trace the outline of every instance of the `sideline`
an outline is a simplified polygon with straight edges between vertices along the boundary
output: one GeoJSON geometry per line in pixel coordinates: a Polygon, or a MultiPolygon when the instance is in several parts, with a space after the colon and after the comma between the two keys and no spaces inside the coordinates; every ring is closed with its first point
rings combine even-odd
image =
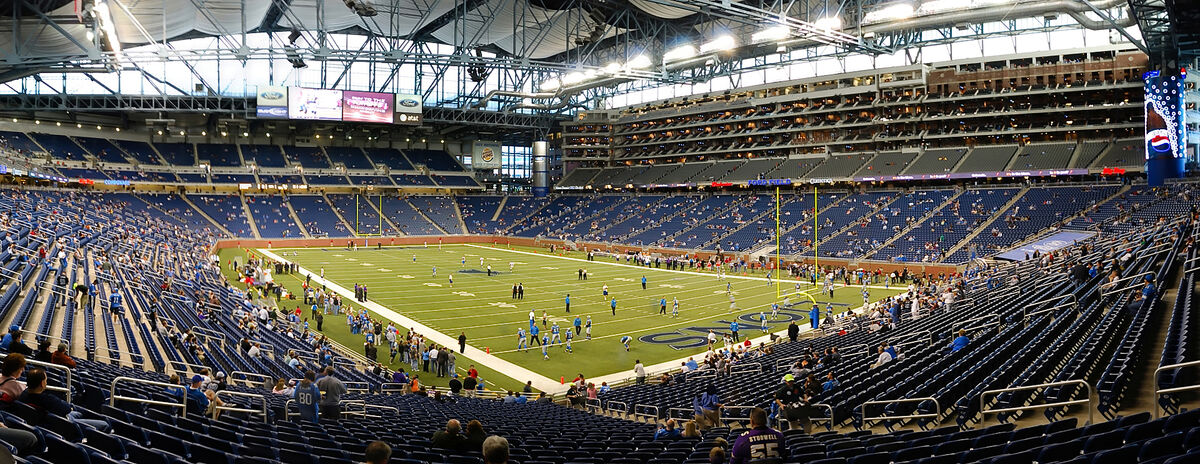
{"type": "MultiPolygon", "coordinates": [[[[474,347],[469,343],[463,355],[478,363],[486,366],[512,378],[517,381],[524,380],[533,381],[533,387],[550,394],[561,394],[567,390],[567,386],[547,377],[474,347]]],[[[452,348],[458,347],[458,340],[402,315],[373,301],[359,303],[370,310],[404,327],[413,329],[435,343],[452,348]]],[[[355,297],[354,292],[331,281],[325,279],[303,267],[297,267],[300,275],[310,275],[313,282],[321,284],[347,298],[351,299],[355,297]]],[[[264,248],[257,248],[258,252],[280,262],[290,263],[292,262],[264,248]]]]}

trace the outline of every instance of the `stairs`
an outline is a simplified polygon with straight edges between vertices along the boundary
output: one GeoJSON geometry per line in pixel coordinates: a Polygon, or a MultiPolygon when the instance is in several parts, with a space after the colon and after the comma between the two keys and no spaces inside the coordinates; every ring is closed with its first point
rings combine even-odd
{"type": "Polygon", "coordinates": [[[1003,218],[1003,213],[1007,211],[1029,191],[1029,187],[1023,187],[1012,199],[1004,205],[987,221],[977,227],[969,234],[952,247],[947,250],[943,255],[943,259],[952,255],[972,241],[976,237],[990,226],[998,219],[1003,218]]]}
{"type": "Polygon", "coordinates": [[[287,207],[289,215],[295,223],[300,230],[302,234],[305,238],[313,238],[303,223],[298,216],[291,204],[289,200],[285,197],[283,200],[284,205],[287,207]]]}
{"type": "MultiPolygon", "coordinates": [[[[410,207],[416,212],[424,219],[444,234],[448,234],[449,233],[445,230],[438,224],[426,215],[422,210],[418,208],[410,202],[407,198],[403,198],[402,200],[409,204],[410,207]]],[[[461,216],[460,221],[461,223],[461,216]]]]}
{"type": "Polygon", "coordinates": [[[1084,144],[1077,141],[1074,148],[1066,166],[1068,168],[1073,167],[1078,160],[1081,155],[1082,148],[1084,144]]]}
{"type": "Polygon", "coordinates": [[[926,220],[938,214],[944,208],[955,203],[958,199],[966,190],[960,190],[950,197],[936,208],[919,218],[910,225],[901,230],[899,233],[893,235],[878,247],[874,248],[864,255],[863,259],[869,259],[877,253],[891,245],[912,231],[923,225],[926,220]]]}
{"type": "Polygon", "coordinates": [[[254,238],[258,239],[262,238],[260,234],[255,221],[252,213],[243,195],[239,195],[239,200],[241,204],[248,223],[249,224],[254,237],[254,238]]]}
{"type": "Polygon", "coordinates": [[[500,203],[491,217],[490,221],[493,222],[497,221],[505,207],[508,199],[508,195],[503,195],[500,203]]]}
{"type": "Polygon", "coordinates": [[[450,201],[454,206],[454,212],[461,231],[458,233],[465,234],[470,233],[463,219],[461,210],[458,203],[454,197],[450,197],[450,201]]]}
{"type": "Polygon", "coordinates": [[[335,204],[327,197],[325,193],[321,193],[322,199],[329,205],[330,209],[338,218],[342,222],[345,227],[347,231],[357,237],[357,232],[355,229],[338,210],[335,204]]]}
{"type": "Polygon", "coordinates": [[[971,154],[975,148],[973,147],[969,147],[966,153],[963,154],[960,158],[950,170],[949,172],[953,173],[954,172],[958,172],[961,166],[965,161],[971,154]]]}
{"type": "MultiPolygon", "coordinates": [[[[390,228],[398,235],[405,235],[397,225],[388,218],[383,212],[380,208],[378,204],[375,204],[368,201],[367,203],[379,216],[390,228]]],[[[384,235],[382,229],[379,234],[384,235]]]]}
{"type": "MultiPolygon", "coordinates": [[[[703,220],[692,226],[683,228],[678,232],[670,236],[662,238],[654,242],[655,245],[672,241],[676,238],[687,233],[688,232],[705,223],[708,220],[703,220]]],[[[742,198],[737,198],[730,205],[720,210],[713,212],[709,217],[716,217],[721,216],[739,206],[738,202],[742,198]]]]}
{"type": "MultiPolygon", "coordinates": [[[[588,235],[592,235],[601,233],[620,223],[624,222],[624,220],[612,220],[607,223],[607,225],[595,230],[589,231],[588,235]]],[[[654,203],[650,205],[647,205],[647,209],[652,208],[658,205],[668,197],[663,195],[659,200],[654,203]]],[[[635,216],[631,216],[625,220],[635,220],[635,216]]],[[[622,205],[628,202],[628,198],[626,201],[619,203],[622,205]]],[[[611,241],[616,238],[610,238],[611,241]]]]}
{"type": "Polygon", "coordinates": [[[217,229],[221,231],[230,237],[236,236],[215,220],[196,205],[185,195],[179,195],[193,210],[206,219],[217,229]]]}

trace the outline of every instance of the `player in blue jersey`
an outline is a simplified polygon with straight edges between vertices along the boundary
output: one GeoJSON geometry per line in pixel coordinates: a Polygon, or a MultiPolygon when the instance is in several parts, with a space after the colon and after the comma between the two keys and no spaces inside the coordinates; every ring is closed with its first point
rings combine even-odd
{"type": "Polygon", "coordinates": [[[776,320],[778,316],[779,307],[779,303],[773,303],[771,306],[771,314],[770,319],[772,320],[776,320]]]}
{"type": "Polygon", "coordinates": [[[551,343],[556,345],[561,344],[560,329],[558,323],[554,322],[551,328],[551,343]]]}
{"type": "Polygon", "coordinates": [[[628,352],[630,349],[630,344],[632,340],[631,336],[626,335],[621,338],[620,341],[624,346],[625,350],[628,352]]]}
{"type": "Polygon", "coordinates": [[[517,350],[523,350],[527,351],[528,349],[527,339],[525,330],[522,328],[518,328],[517,337],[518,335],[518,343],[517,350]]]}

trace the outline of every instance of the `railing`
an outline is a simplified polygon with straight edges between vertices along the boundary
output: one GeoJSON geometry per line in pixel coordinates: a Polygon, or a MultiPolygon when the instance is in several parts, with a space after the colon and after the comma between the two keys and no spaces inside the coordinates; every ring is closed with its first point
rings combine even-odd
{"type": "Polygon", "coordinates": [[[179,407],[181,410],[181,415],[186,416],[187,408],[187,396],[184,386],[162,382],[153,381],[121,376],[113,379],[110,388],[109,406],[116,407],[116,401],[125,401],[171,407],[179,407]],[[166,388],[177,388],[186,394],[181,395],[180,402],[178,403],[146,399],[142,398],[122,396],[116,394],[117,385],[122,382],[158,386],[166,388]]]}
{"type": "Polygon", "coordinates": [[[348,392],[353,393],[357,393],[370,394],[370,384],[366,382],[343,382],[348,392]]]}
{"type": "Polygon", "coordinates": [[[1022,312],[1031,308],[1037,307],[1043,304],[1056,302],[1067,299],[1069,298],[1074,305],[1078,306],[1078,301],[1076,297],[1073,293],[1069,293],[1071,294],[1066,294],[1046,299],[1036,302],[1025,305],[1022,312]]]}
{"type": "Polygon", "coordinates": [[[223,395],[235,397],[254,398],[259,399],[262,405],[260,409],[241,408],[234,406],[216,406],[215,410],[225,411],[242,412],[254,414],[261,414],[264,423],[269,423],[268,404],[266,397],[260,394],[256,394],[223,390],[218,390],[215,394],[218,399],[223,395]]]}
{"type": "Polygon", "coordinates": [[[268,375],[241,371],[233,371],[228,376],[231,382],[243,382],[245,386],[254,387],[260,387],[272,383],[275,379],[268,375]],[[256,384],[250,379],[253,378],[258,379],[260,383],[256,384]],[[240,376],[243,378],[238,378],[240,376]]]}
{"type": "Polygon", "coordinates": [[[834,411],[831,405],[818,403],[810,404],[811,407],[818,408],[825,408],[828,412],[828,418],[814,418],[810,417],[810,422],[827,422],[826,426],[827,430],[831,430],[836,423],[834,419],[834,411]]]}
{"type": "Polygon", "coordinates": [[[623,417],[628,417],[629,413],[630,413],[628,404],[624,402],[618,401],[607,401],[607,410],[615,412],[621,412],[623,417]]]}
{"type": "Polygon", "coordinates": [[[667,419],[687,419],[689,420],[694,418],[694,410],[687,408],[668,408],[667,413],[667,419]]]}
{"type": "Polygon", "coordinates": [[[411,387],[407,384],[401,383],[388,382],[380,384],[380,393],[383,394],[395,393],[397,392],[404,393],[408,392],[411,387]]]}
{"type": "Polygon", "coordinates": [[[635,404],[633,414],[636,417],[642,417],[657,420],[660,416],[661,412],[659,407],[650,405],[635,404]],[[654,411],[651,415],[650,411],[654,411]]]}
{"type": "Polygon", "coordinates": [[[585,401],[585,407],[587,411],[591,413],[596,414],[603,410],[603,405],[599,399],[595,398],[587,398],[585,401]]]}
{"type": "Polygon", "coordinates": [[[32,365],[43,367],[47,370],[65,371],[65,387],[47,385],[46,390],[56,391],[65,393],[65,399],[69,404],[72,400],[72,373],[71,369],[65,366],[56,364],[43,362],[27,358],[25,363],[32,365]]]}
{"type": "Polygon", "coordinates": [[[760,363],[754,362],[752,363],[741,363],[733,365],[730,369],[730,375],[745,373],[762,373],[762,367],[760,363]]]}
{"type": "Polygon", "coordinates": [[[342,417],[349,416],[365,417],[367,410],[366,404],[364,400],[341,400],[339,404],[342,417]],[[361,407],[361,410],[355,410],[351,409],[351,406],[356,406],[361,407]]]}
{"type": "Polygon", "coordinates": [[[187,372],[198,373],[204,370],[208,370],[209,373],[214,372],[210,367],[201,365],[193,364],[182,361],[166,361],[171,363],[173,368],[177,370],[186,370],[187,372]],[[181,369],[175,365],[183,366],[188,369],[181,369]]]}
{"type": "Polygon", "coordinates": [[[1113,290],[1109,290],[1102,293],[1102,297],[1107,296],[1114,294],[1136,289],[1143,287],[1146,284],[1142,283],[1135,284],[1113,290]]]}
{"type": "Polygon", "coordinates": [[[749,422],[750,415],[757,406],[751,405],[723,405],[720,410],[721,416],[720,418],[722,422],[744,422],[748,424],[749,422]]]}
{"type": "Polygon", "coordinates": [[[1161,389],[1159,387],[1159,377],[1161,372],[1168,370],[1178,369],[1186,367],[1196,366],[1200,366],[1200,360],[1193,361],[1163,366],[1156,369],[1154,373],[1154,397],[1155,401],[1154,414],[1155,419],[1159,418],[1160,414],[1161,405],[1158,404],[1158,400],[1161,395],[1185,391],[1200,390],[1200,384],[1195,384],[1186,386],[1161,389]]]}
{"type": "Polygon", "coordinates": [[[936,398],[930,397],[919,397],[917,398],[910,398],[891,400],[868,401],[859,406],[860,413],[864,424],[870,421],[889,420],[920,419],[933,419],[935,425],[940,424],[941,409],[940,404],[936,398]],[[869,417],[866,415],[867,407],[871,405],[884,405],[896,403],[919,403],[926,401],[933,401],[935,408],[935,412],[927,414],[915,414],[900,416],[888,416],[884,415],[876,417],[869,417]]]}
{"type": "Polygon", "coordinates": [[[980,407],[981,421],[985,419],[987,414],[995,414],[1028,410],[1033,410],[1082,404],[1088,404],[1088,424],[1093,424],[1095,407],[1093,405],[1096,398],[1095,391],[1092,386],[1083,380],[1069,380],[1057,382],[984,391],[980,396],[980,407]],[[1001,393],[1021,391],[1067,385],[1083,385],[1086,389],[1088,394],[1087,399],[1062,401],[1053,403],[1037,404],[996,409],[988,409],[986,400],[989,395],[997,395],[1001,393]]]}

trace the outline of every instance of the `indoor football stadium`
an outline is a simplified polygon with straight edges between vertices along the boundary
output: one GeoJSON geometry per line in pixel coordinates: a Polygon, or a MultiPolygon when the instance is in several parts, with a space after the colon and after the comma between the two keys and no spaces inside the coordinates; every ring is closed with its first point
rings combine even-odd
{"type": "Polygon", "coordinates": [[[0,336],[0,464],[1051,464],[1200,463],[1200,154],[1200,2],[1179,0],[10,0],[0,5],[0,336]]]}

